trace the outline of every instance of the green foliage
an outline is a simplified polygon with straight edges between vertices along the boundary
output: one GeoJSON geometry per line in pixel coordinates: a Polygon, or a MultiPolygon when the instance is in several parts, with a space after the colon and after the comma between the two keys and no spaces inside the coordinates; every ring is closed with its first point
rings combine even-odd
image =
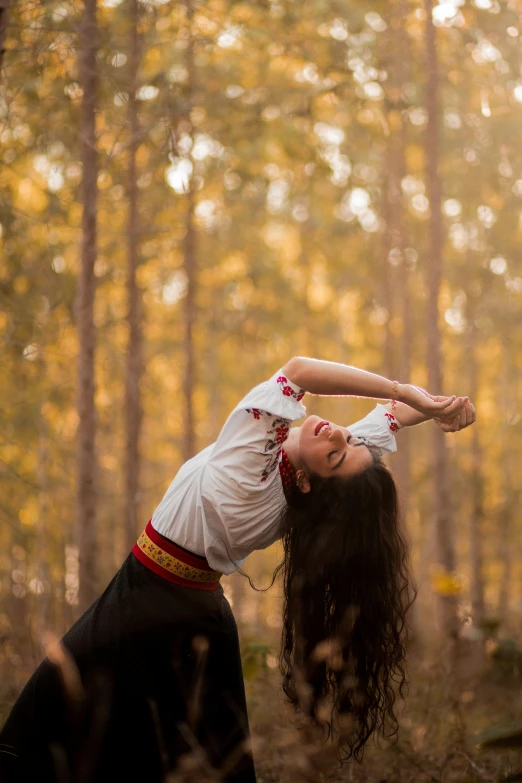
{"type": "Polygon", "coordinates": [[[271,647],[265,643],[254,639],[245,639],[242,644],[241,653],[243,674],[246,680],[250,680],[255,679],[258,675],[260,671],[268,671],[268,666],[267,657],[271,652],[271,647]]]}

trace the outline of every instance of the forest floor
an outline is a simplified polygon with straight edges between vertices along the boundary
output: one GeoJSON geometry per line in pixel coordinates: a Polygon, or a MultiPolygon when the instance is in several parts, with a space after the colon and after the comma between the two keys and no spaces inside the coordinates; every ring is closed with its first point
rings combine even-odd
{"type": "Polygon", "coordinates": [[[259,783],[294,783],[322,781],[347,781],[373,783],[462,783],[503,781],[522,769],[522,750],[481,751],[477,749],[477,739],[483,732],[492,733],[516,726],[522,728],[522,676],[512,667],[501,667],[489,657],[469,647],[461,655],[456,676],[449,671],[444,657],[434,656],[433,651],[413,651],[409,667],[410,683],[406,700],[399,704],[400,728],[397,743],[369,741],[362,762],[350,762],[341,768],[318,743],[298,741],[300,731],[295,715],[284,703],[278,670],[266,669],[247,683],[249,711],[259,783]]]}
{"type": "MultiPolygon", "coordinates": [[[[250,724],[259,783],[310,783],[350,781],[356,783],[492,783],[505,780],[522,768],[522,750],[481,751],[477,750],[477,735],[495,727],[522,726],[522,676],[513,666],[501,667],[490,657],[470,648],[462,653],[457,668],[457,675],[448,668],[446,656],[418,648],[411,651],[409,669],[410,683],[406,700],[399,703],[400,729],[397,743],[369,741],[363,762],[350,762],[340,769],[331,745],[318,741],[299,726],[299,719],[285,703],[277,668],[259,666],[246,682],[250,724]]],[[[10,655],[6,657],[0,648],[0,727],[7,716],[10,707],[31,671],[10,655]]]]}

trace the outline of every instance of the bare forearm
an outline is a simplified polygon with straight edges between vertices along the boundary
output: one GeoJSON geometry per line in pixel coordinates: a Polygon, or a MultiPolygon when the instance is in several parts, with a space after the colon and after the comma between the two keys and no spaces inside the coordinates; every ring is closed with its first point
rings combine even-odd
{"type": "Polygon", "coordinates": [[[401,402],[427,416],[443,416],[446,411],[456,414],[456,409],[462,407],[464,398],[446,397],[435,397],[413,385],[397,383],[382,376],[347,365],[303,357],[295,357],[285,364],[283,371],[290,380],[306,391],[314,394],[336,396],[357,396],[378,399],[394,399],[397,403],[401,402]]]}
{"type": "Polygon", "coordinates": [[[296,357],[287,362],[283,369],[286,376],[294,383],[312,394],[325,395],[345,395],[366,397],[376,399],[391,399],[393,392],[393,381],[381,376],[347,365],[321,360],[303,357],[296,357]]]}
{"type": "Polygon", "coordinates": [[[391,403],[387,404],[385,407],[389,412],[393,414],[400,425],[404,427],[408,427],[413,426],[432,420],[432,417],[417,411],[405,404],[400,402],[396,402],[394,411],[393,412],[391,403]]]}

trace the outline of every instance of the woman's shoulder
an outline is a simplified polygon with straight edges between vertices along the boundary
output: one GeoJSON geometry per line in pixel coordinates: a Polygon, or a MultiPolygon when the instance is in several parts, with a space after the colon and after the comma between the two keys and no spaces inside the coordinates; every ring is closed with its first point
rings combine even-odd
{"type": "Polygon", "coordinates": [[[260,419],[262,411],[270,415],[279,415],[290,420],[296,420],[303,417],[306,413],[306,409],[302,401],[306,391],[290,381],[282,371],[278,370],[271,377],[252,388],[238,404],[234,410],[245,410],[253,412],[254,416],[260,419]]]}

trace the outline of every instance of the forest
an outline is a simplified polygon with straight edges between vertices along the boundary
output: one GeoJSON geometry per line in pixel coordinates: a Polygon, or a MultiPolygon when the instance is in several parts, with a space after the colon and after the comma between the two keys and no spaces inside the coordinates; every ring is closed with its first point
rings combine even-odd
{"type": "MultiPolygon", "coordinates": [[[[281,692],[278,668],[281,588],[255,592],[239,573],[222,580],[239,627],[258,783],[333,780],[406,782],[522,780],[522,553],[518,474],[522,436],[522,144],[522,2],[518,0],[329,0],[45,0],[0,0],[0,398],[0,726],[37,662],[113,578],[182,463],[214,441],[239,398],[297,354],[342,362],[444,394],[469,395],[477,410],[477,423],[461,434],[444,434],[431,422],[397,435],[398,453],[386,458],[400,486],[403,523],[411,544],[418,595],[410,616],[409,692],[401,706],[399,737],[369,743],[364,759],[339,768],[327,743],[304,742],[281,692]]],[[[306,396],[307,411],[349,425],[370,411],[368,400],[306,396]]],[[[244,568],[258,589],[268,586],[282,553],[277,544],[248,558],[244,568]]]]}

